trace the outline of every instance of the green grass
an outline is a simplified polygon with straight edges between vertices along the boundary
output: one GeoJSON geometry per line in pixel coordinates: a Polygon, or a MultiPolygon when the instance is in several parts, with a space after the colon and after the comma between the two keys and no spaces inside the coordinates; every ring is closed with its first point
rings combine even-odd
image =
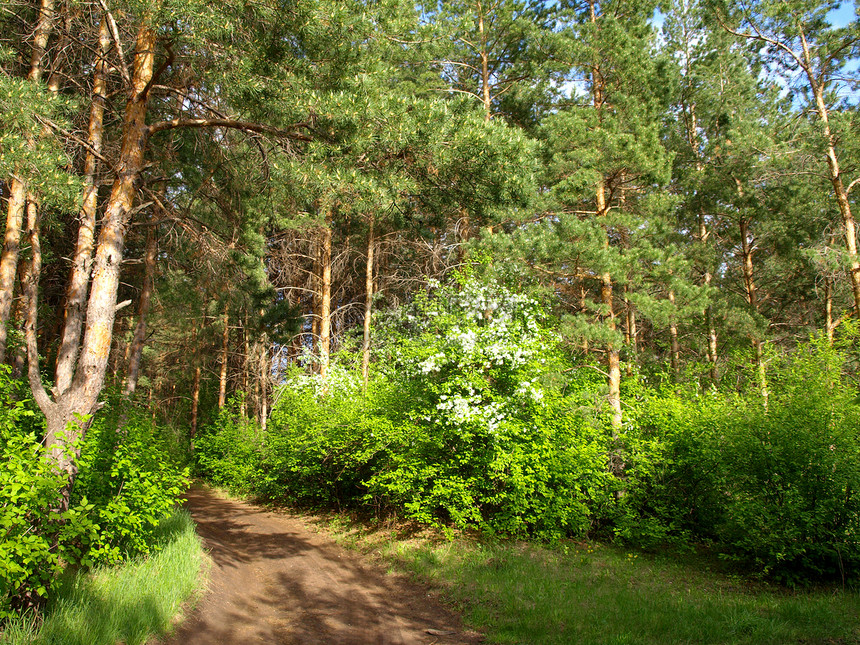
{"type": "Polygon", "coordinates": [[[38,645],[114,645],[119,642],[129,645],[142,645],[150,636],[163,634],[168,631],[183,604],[200,587],[200,571],[205,556],[190,517],[185,511],[178,511],[161,524],[159,536],[164,548],[149,557],[136,559],[117,567],[101,567],[85,573],[78,572],[68,576],[47,608],[44,621],[39,627],[31,617],[25,617],[7,626],[0,636],[0,645],[22,645],[29,642],[38,645]]]}
{"type": "Polygon", "coordinates": [[[346,542],[381,557],[395,568],[441,587],[463,613],[466,623],[486,634],[489,642],[537,645],[741,644],[860,643],[860,594],[838,588],[812,591],[792,591],[710,571],[701,560],[685,557],[681,560],[627,551],[613,547],[569,542],[551,548],[521,543],[483,543],[462,536],[446,542],[426,537],[404,539],[389,531],[370,531],[335,523],[328,526],[346,542]]]}

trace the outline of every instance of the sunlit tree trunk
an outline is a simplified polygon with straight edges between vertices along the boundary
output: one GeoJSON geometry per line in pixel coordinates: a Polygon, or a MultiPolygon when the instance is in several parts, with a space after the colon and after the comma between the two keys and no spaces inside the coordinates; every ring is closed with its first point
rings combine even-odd
{"type": "Polygon", "coordinates": [[[98,160],[97,155],[102,152],[103,126],[109,67],[106,58],[110,45],[110,37],[107,20],[103,18],[99,28],[99,54],[93,73],[93,90],[88,130],[89,147],[85,155],[83,201],[79,217],[78,235],[66,297],[63,332],[57,357],[56,374],[56,390],[61,393],[66,391],[71,384],[75,361],[79,349],[95,235],[98,194],[98,187],[95,182],[98,160]]]}
{"type": "MultiPolygon", "coordinates": [[[[680,378],[680,347],[678,337],[678,330],[673,311],[669,326],[671,346],[671,366],[673,373],[673,377],[677,382],[680,378]]],[[[675,295],[674,291],[670,289],[668,293],[668,298],[674,310],[675,302],[675,295]]]]}
{"type": "Polygon", "coordinates": [[[68,483],[63,494],[62,506],[67,506],[69,493],[77,471],[77,448],[72,447],[84,433],[88,418],[97,408],[99,395],[103,387],[110,353],[125,234],[132,212],[136,182],[143,167],[148,132],[146,124],[149,85],[152,78],[156,35],[154,29],[144,22],[137,34],[132,80],[123,120],[123,134],[115,179],[104,211],[103,224],[96,251],[86,318],[87,324],[77,368],[71,386],[64,392],[49,396],[41,382],[35,333],[36,301],[36,288],[29,294],[28,321],[26,326],[30,385],[35,399],[46,418],[45,447],[53,462],[66,474],[68,483]]]}
{"type": "Polygon", "coordinates": [[[199,402],[200,396],[201,370],[200,362],[201,358],[199,349],[198,334],[198,329],[196,326],[193,332],[192,343],[194,354],[194,374],[191,397],[191,408],[190,437],[192,449],[194,440],[196,436],[198,425],[199,402]]]}
{"type": "MultiPolygon", "coordinates": [[[[757,291],[754,279],[752,258],[753,250],[750,244],[747,219],[741,218],[740,227],[742,246],[742,262],[744,279],[748,302],[754,312],[758,312],[758,300],[757,291]]],[[[769,394],[767,384],[766,371],[763,359],[763,351],[762,342],[756,335],[751,340],[753,350],[759,390],[765,407],[767,407],[769,394]]]]}
{"type": "MultiPolygon", "coordinates": [[[[27,197],[26,185],[20,177],[11,177],[9,183],[9,196],[7,206],[7,215],[3,249],[0,258],[0,362],[5,362],[6,348],[12,301],[19,254],[21,233],[27,197]]],[[[49,37],[53,28],[54,14],[54,0],[40,0],[39,13],[34,33],[28,79],[35,83],[41,82],[44,69],[43,61],[49,37]]]]}
{"type": "Polygon", "coordinates": [[[325,225],[322,231],[322,242],[320,260],[321,277],[320,284],[320,301],[320,378],[324,383],[327,377],[330,359],[331,331],[331,306],[332,244],[332,215],[331,210],[327,209],[325,215],[325,225]]]}

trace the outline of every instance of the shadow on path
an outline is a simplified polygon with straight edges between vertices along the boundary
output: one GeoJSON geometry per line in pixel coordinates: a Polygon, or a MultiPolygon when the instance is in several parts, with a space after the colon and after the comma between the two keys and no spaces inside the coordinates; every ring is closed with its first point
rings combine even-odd
{"type": "Polygon", "coordinates": [[[432,599],[423,588],[396,577],[388,576],[362,562],[359,556],[343,549],[321,535],[311,532],[298,517],[266,511],[242,502],[221,499],[204,489],[196,488],[189,491],[187,504],[213,560],[209,589],[196,608],[165,645],[327,644],[360,645],[374,644],[397,645],[463,645],[481,642],[481,637],[473,632],[465,632],[458,617],[432,599]],[[446,636],[427,634],[427,629],[453,633],[446,636]]]}

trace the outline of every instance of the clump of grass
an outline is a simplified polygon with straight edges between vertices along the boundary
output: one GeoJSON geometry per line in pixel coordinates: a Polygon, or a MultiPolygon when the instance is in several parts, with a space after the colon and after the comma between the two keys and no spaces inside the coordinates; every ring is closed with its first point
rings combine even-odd
{"type": "Polygon", "coordinates": [[[22,645],[27,642],[42,645],[113,645],[119,641],[127,645],[142,645],[153,635],[166,634],[185,601],[200,587],[200,572],[204,557],[201,543],[189,514],[181,509],[161,523],[156,537],[164,547],[152,556],[132,560],[117,567],[100,567],[87,572],[76,572],[68,576],[47,608],[44,621],[39,627],[31,617],[22,617],[8,624],[0,636],[0,645],[22,645]]]}
{"type": "Polygon", "coordinates": [[[341,521],[326,523],[330,531],[346,537],[345,543],[373,553],[395,567],[441,587],[462,612],[467,623],[485,633],[489,642],[537,645],[650,645],[686,643],[719,644],[860,643],[860,594],[842,588],[796,591],[765,585],[707,569],[701,560],[653,555],[596,544],[567,542],[552,547],[512,542],[487,543],[465,536],[444,540],[380,530],[361,532],[341,521]]]}

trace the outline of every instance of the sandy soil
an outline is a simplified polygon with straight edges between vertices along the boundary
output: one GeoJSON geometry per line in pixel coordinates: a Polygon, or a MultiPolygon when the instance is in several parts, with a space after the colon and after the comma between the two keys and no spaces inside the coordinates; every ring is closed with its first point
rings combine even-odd
{"type": "Polygon", "coordinates": [[[357,555],[338,546],[328,538],[309,529],[299,517],[266,511],[246,503],[221,499],[203,488],[189,491],[187,504],[213,561],[208,592],[165,645],[333,644],[354,645],[378,644],[391,645],[471,645],[482,641],[478,633],[465,631],[459,618],[436,600],[427,590],[400,577],[386,574],[357,555]]]}

